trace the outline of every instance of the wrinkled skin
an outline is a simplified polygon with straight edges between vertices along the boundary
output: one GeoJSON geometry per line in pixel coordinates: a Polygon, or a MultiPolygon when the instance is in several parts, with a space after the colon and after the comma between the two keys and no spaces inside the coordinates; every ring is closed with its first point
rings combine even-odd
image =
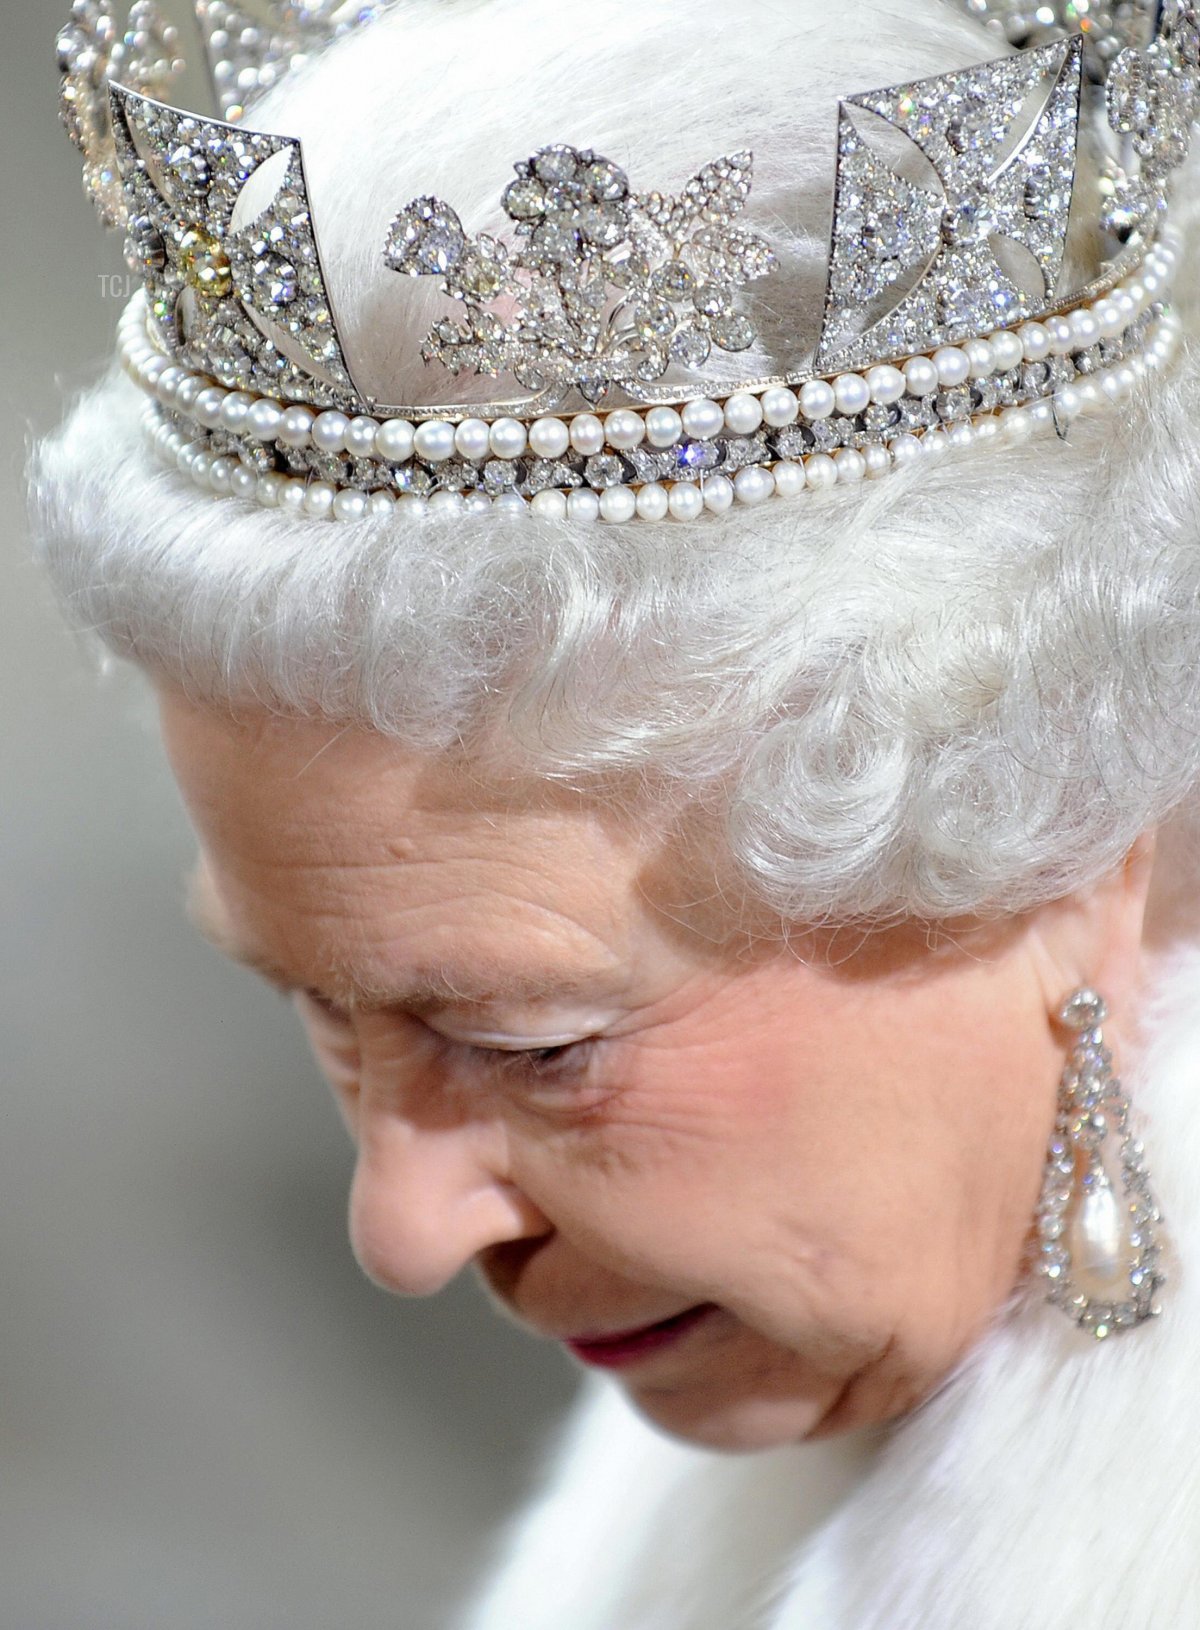
{"type": "Polygon", "coordinates": [[[925,926],[752,938],[730,928],[693,851],[561,789],[474,786],[463,765],[421,759],[376,735],[252,714],[238,718],[162,693],[167,747],[201,842],[196,913],[223,947],[291,989],[358,1153],[350,1207],[351,1243],[366,1273],[392,1292],[431,1295],[472,1263],[508,1314],[542,1337],[615,1333],[712,1302],[717,1310],[673,1345],[618,1372],[636,1406],[670,1433],[714,1447],[748,1449],[830,1434],[901,1415],[938,1387],[1028,1272],[1027,1245],[1067,1037],[1052,1017],[1065,993],[1085,982],[1104,989],[1116,1018],[1135,997],[1153,842],[1147,839],[1097,888],[1000,925],[960,924],[933,946],[925,926]],[[468,1000],[469,986],[497,963],[510,974],[580,975],[584,989],[572,996],[468,1000]],[[433,963],[450,976],[451,992],[424,1001],[405,987],[433,963]],[[580,1042],[551,1061],[512,1051],[580,1042]]]}

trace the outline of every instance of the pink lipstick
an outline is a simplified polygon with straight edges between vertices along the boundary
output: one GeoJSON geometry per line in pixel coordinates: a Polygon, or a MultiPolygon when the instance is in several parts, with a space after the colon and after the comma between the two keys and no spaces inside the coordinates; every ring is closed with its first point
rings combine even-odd
{"type": "Polygon", "coordinates": [[[564,1343],[576,1357],[587,1364],[599,1367],[616,1368],[635,1362],[676,1342],[714,1310],[714,1304],[704,1304],[657,1323],[608,1336],[587,1336],[569,1339],[564,1343]]]}

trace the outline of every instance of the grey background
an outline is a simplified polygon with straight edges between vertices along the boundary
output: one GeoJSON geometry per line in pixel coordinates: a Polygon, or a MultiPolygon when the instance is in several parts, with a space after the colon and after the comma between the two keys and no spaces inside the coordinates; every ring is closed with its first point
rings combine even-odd
{"type": "MultiPolygon", "coordinates": [[[[575,1386],[570,1362],[498,1324],[468,1283],[427,1304],[391,1301],[360,1278],[345,1241],[346,1140],[287,1005],[206,948],[182,918],[182,883],[192,848],[139,681],[123,672],[100,678],[60,623],[49,591],[28,559],[20,485],[28,444],[104,366],[121,306],[101,278],[123,272],[119,240],[102,234],[80,188],[78,163],[57,122],[53,41],[68,0],[4,0],[0,57],[2,296],[0,503],[5,517],[0,598],[0,1550],[0,1630],[438,1630],[485,1555],[486,1535],[529,1483],[541,1446],[575,1386]]],[[[167,13],[186,22],[187,6],[168,0],[167,13]]]]}

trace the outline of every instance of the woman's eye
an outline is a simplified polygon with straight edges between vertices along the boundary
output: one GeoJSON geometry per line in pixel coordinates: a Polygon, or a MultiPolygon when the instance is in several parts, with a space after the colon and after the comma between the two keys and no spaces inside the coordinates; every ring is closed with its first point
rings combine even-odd
{"type": "Polygon", "coordinates": [[[589,1041],[584,1040],[550,1047],[514,1050],[494,1048],[480,1048],[474,1049],[503,1072],[519,1074],[536,1079],[557,1080],[575,1077],[583,1073],[593,1049],[589,1041]]]}

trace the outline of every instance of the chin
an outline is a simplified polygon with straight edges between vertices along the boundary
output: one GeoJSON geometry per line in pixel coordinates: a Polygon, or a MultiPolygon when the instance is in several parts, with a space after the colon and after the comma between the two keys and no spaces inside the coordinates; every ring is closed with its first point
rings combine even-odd
{"type": "Polygon", "coordinates": [[[667,1390],[628,1385],[629,1400],[642,1415],[669,1436],[702,1448],[729,1454],[748,1454],[801,1442],[814,1435],[829,1412],[834,1399],[762,1397],[733,1391],[717,1396],[711,1388],[667,1390]]]}

